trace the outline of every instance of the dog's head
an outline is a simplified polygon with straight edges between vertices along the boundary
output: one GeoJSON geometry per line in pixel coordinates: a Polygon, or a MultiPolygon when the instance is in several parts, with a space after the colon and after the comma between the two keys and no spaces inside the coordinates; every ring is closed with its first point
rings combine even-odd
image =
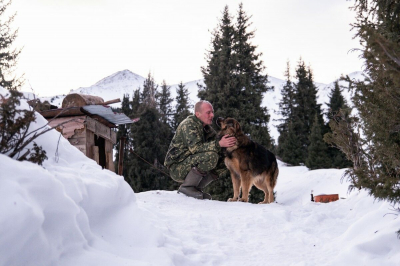
{"type": "Polygon", "coordinates": [[[220,132],[219,130],[218,137],[220,138],[225,135],[233,136],[237,136],[237,133],[241,132],[241,128],[239,122],[236,120],[232,118],[227,118],[225,119],[221,117],[219,117],[216,121],[217,126],[221,127],[220,128],[220,132]]]}

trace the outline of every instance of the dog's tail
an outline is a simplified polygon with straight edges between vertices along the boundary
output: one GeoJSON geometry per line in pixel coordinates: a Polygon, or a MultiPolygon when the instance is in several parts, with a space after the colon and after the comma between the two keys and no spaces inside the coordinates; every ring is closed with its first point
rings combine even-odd
{"type": "Polygon", "coordinates": [[[278,165],[276,159],[272,164],[271,170],[270,172],[271,180],[271,184],[270,184],[273,189],[276,186],[277,180],[279,174],[279,170],[278,165]]]}

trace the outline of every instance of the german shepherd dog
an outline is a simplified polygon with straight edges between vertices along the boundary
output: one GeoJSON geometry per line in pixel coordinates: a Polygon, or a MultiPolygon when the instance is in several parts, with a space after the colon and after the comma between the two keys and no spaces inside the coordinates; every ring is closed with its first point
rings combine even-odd
{"type": "Polygon", "coordinates": [[[230,171],[234,193],[233,198],[229,198],[228,201],[239,201],[248,202],[250,189],[254,185],[265,193],[264,201],[259,203],[270,203],[274,201],[273,190],[277,182],[279,171],[275,155],[265,148],[252,140],[242,132],[240,125],[237,120],[230,118],[218,118],[216,122],[220,129],[218,136],[219,137],[226,135],[234,136],[237,140],[236,145],[226,148],[225,164],[230,171]],[[241,198],[239,198],[240,188],[242,192],[241,198]]]}

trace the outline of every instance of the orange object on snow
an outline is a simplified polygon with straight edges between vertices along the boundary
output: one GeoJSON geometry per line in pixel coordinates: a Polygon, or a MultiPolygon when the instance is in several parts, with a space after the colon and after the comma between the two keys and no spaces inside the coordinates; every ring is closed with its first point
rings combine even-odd
{"type": "Polygon", "coordinates": [[[337,194],[330,194],[328,195],[320,195],[314,196],[314,200],[315,202],[319,202],[326,203],[334,201],[339,200],[339,195],[337,194]]]}

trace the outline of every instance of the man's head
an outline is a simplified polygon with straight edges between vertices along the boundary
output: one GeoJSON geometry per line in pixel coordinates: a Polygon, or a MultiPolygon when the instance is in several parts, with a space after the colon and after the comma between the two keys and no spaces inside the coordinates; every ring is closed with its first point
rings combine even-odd
{"type": "Polygon", "coordinates": [[[210,102],[203,100],[201,100],[195,104],[195,115],[198,119],[202,121],[203,125],[203,126],[212,124],[214,115],[214,111],[212,106],[210,102]]]}

